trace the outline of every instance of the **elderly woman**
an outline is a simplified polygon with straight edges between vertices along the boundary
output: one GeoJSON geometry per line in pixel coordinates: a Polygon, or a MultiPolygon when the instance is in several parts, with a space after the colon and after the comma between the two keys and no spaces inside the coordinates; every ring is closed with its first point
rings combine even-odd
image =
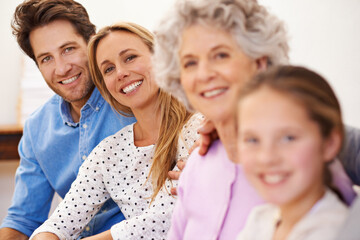
{"type": "Polygon", "coordinates": [[[204,0],[190,1],[178,1],[172,12],[163,19],[157,32],[155,55],[157,81],[162,88],[170,92],[184,103],[191,110],[197,109],[215,124],[220,140],[213,143],[207,154],[203,157],[195,153],[191,155],[179,182],[178,192],[179,196],[172,219],[172,225],[169,235],[169,239],[234,239],[236,235],[243,227],[250,210],[256,205],[263,202],[245,178],[241,165],[237,165],[232,162],[236,160],[236,129],[234,109],[236,94],[249,79],[258,72],[272,65],[287,63],[288,59],[288,48],[285,29],[281,21],[269,14],[265,8],[259,5],[256,1],[240,0],[216,0],[210,1],[204,0]]]}

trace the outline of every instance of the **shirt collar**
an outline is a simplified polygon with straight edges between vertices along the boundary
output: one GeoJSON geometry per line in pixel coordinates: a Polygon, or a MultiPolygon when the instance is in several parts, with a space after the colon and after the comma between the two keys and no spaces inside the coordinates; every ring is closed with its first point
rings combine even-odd
{"type": "MultiPolygon", "coordinates": [[[[100,107],[101,108],[105,101],[96,87],[95,87],[90,97],[86,103],[82,108],[81,110],[81,114],[82,116],[86,110],[87,112],[90,108],[94,111],[99,111],[100,107]]],[[[78,127],[79,123],[74,122],[70,113],[70,107],[69,102],[65,101],[63,98],[59,97],[60,99],[60,114],[62,118],[64,124],[65,124],[72,127],[78,127]]]]}

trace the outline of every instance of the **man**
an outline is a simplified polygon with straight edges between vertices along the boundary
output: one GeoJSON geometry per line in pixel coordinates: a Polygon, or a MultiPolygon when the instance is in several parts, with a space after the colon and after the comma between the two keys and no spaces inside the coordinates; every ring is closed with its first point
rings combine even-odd
{"type": "MultiPolygon", "coordinates": [[[[87,44],[90,38],[95,32],[95,27],[90,21],[87,13],[82,5],[72,0],[27,0],[16,8],[12,24],[13,32],[22,50],[35,61],[47,84],[57,94],[31,115],[24,125],[23,136],[19,144],[20,164],[16,173],[16,182],[12,205],[9,209],[0,229],[0,239],[27,239],[37,227],[47,219],[52,199],[55,191],[63,198],[77,174],[79,167],[94,147],[104,138],[116,132],[126,125],[132,123],[136,119],[123,117],[115,113],[102,97],[92,82],[88,67],[87,52],[87,44]]],[[[107,202],[95,217],[84,230],[83,236],[90,236],[109,229],[113,224],[125,219],[116,204],[112,200],[107,202]]]]}

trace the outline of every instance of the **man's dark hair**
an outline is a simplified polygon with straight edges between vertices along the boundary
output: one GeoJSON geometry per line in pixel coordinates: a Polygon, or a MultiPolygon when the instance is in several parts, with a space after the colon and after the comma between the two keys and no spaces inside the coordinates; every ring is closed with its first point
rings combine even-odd
{"type": "Polygon", "coordinates": [[[82,36],[87,43],[90,38],[96,31],[95,25],[91,23],[86,9],[78,2],[71,0],[25,0],[22,4],[18,5],[15,11],[11,26],[13,30],[13,34],[16,38],[19,45],[26,54],[36,62],[33,50],[31,46],[29,36],[31,32],[38,27],[44,26],[56,20],[62,19],[70,22],[75,28],[78,34],[82,36]]]}

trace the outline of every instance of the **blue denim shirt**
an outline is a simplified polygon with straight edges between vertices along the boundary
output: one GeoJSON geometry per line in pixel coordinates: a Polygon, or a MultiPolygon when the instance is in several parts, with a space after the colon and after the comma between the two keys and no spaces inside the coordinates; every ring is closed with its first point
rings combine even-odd
{"type": "MultiPolygon", "coordinates": [[[[24,125],[23,135],[18,148],[20,156],[20,164],[16,172],[15,183],[15,190],[11,206],[8,210],[8,214],[0,227],[10,227],[30,236],[34,230],[38,227],[47,219],[54,193],[55,191],[63,198],[68,191],[78,172],[79,167],[97,144],[106,137],[115,133],[125,126],[135,121],[135,118],[128,118],[114,112],[110,106],[102,97],[96,87],[90,98],[81,110],[81,117],[79,123],[74,123],[69,112],[69,104],[56,94],[50,100],[32,114],[24,125]]],[[[83,236],[92,235],[109,229],[113,224],[122,221],[124,217],[115,203],[110,199],[84,230],[83,236]]]]}

